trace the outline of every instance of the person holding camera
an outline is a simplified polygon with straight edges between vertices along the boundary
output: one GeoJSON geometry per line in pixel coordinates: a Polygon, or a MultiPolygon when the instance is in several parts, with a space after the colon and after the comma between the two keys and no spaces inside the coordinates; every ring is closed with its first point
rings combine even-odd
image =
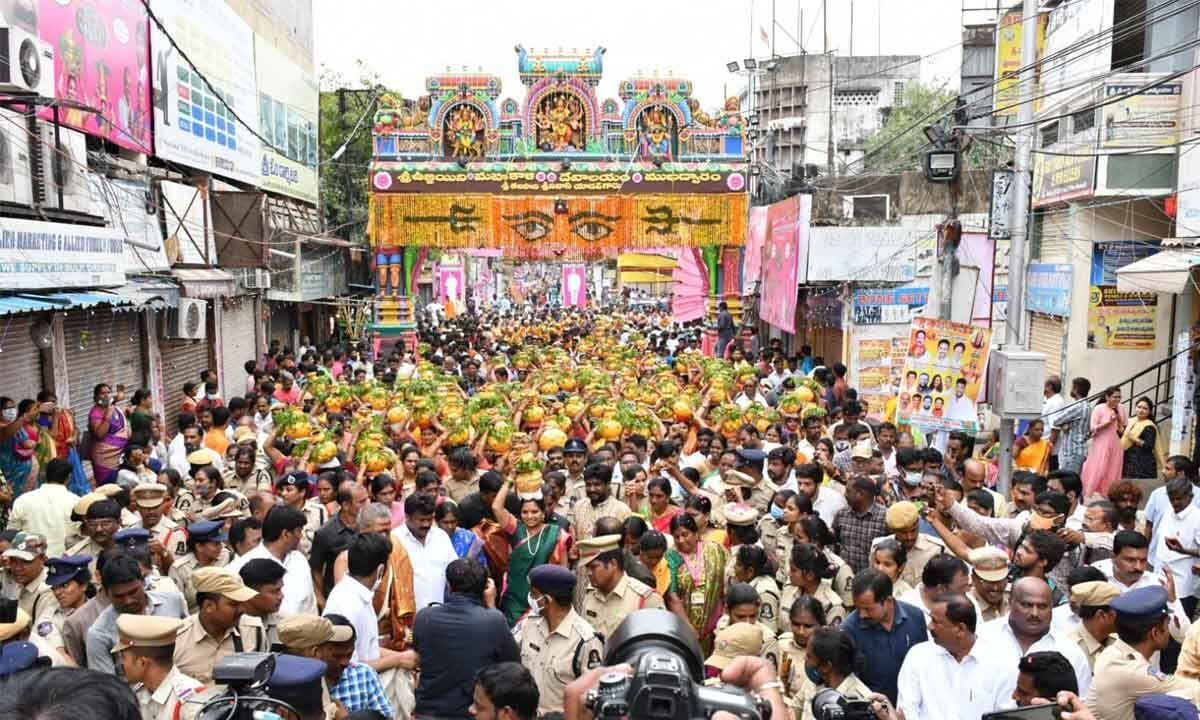
{"type": "Polygon", "coordinates": [[[189,698],[205,690],[204,684],[180,671],[173,662],[177,636],[182,623],[178,618],[122,614],[116,618],[117,642],[113,649],[127,682],[131,685],[137,698],[143,720],[191,720],[198,715],[201,705],[187,702],[189,698]]]}
{"type": "Polygon", "coordinates": [[[866,666],[866,660],[858,651],[852,636],[841,628],[828,627],[815,630],[807,643],[804,672],[813,685],[816,693],[812,698],[797,698],[797,705],[802,711],[802,720],[822,720],[812,702],[823,689],[832,689],[847,700],[870,700],[873,694],[872,690],[858,678],[866,666]]]}

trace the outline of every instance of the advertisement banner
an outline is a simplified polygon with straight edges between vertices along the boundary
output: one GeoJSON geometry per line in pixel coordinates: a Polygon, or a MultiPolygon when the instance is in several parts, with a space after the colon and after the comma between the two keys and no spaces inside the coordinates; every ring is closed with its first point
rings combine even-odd
{"type": "MultiPolygon", "coordinates": [[[[64,107],[59,110],[59,121],[63,124],[108,140],[124,148],[143,153],[152,153],[150,106],[151,98],[149,59],[148,17],[142,2],[64,2],[60,0],[0,1],[2,23],[36,33],[55,50],[54,83],[56,97],[94,108],[98,113],[64,107]]],[[[54,117],[52,109],[39,110],[39,117],[49,120],[54,117]]]]}
{"type": "Polygon", "coordinates": [[[908,344],[907,332],[896,336],[877,338],[863,338],[856,341],[855,354],[855,383],[859,390],[859,399],[867,403],[869,417],[882,420],[887,402],[894,397],[900,385],[908,344]]]}
{"type": "MultiPolygon", "coordinates": [[[[995,115],[999,117],[1016,116],[1021,92],[1019,71],[1022,67],[1022,52],[1024,32],[1022,8],[1018,3],[1016,8],[1005,13],[999,20],[997,31],[995,103],[995,115]]],[[[1035,59],[1040,61],[1044,54],[1047,24],[1049,17],[1047,13],[1040,13],[1037,22],[1035,59]]],[[[1041,101],[1034,99],[1034,112],[1039,109],[1041,101]]],[[[1035,88],[1034,97],[1040,94],[1035,88]]]]}
{"type": "Polygon", "coordinates": [[[1091,285],[1117,285],[1117,271],[1125,266],[1155,254],[1161,249],[1158,244],[1132,240],[1095,243],[1093,247],[1090,282],[1091,285]]]}
{"type": "Polygon", "coordinates": [[[1177,334],[1174,350],[1172,389],[1171,431],[1168,451],[1170,455],[1190,455],[1192,449],[1195,411],[1194,402],[1195,376],[1191,354],[1192,339],[1190,331],[1184,331],[1177,334]]]}
{"type": "Polygon", "coordinates": [[[918,247],[922,237],[932,236],[934,231],[897,227],[817,227],[810,230],[808,271],[806,282],[911,282],[914,278],[914,249],[918,247]]]}
{"type": "Polygon", "coordinates": [[[197,66],[196,71],[180,57],[167,37],[155,27],[151,32],[151,51],[155,70],[153,84],[153,108],[156,154],[164,159],[258,186],[262,179],[260,142],[248,129],[258,129],[258,99],[254,71],[254,37],[248,25],[224,3],[205,0],[152,0],[153,11],[179,45],[197,66]]]}
{"type": "Polygon", "coordinates": [[[561,278],[561,297],[563,307],[571,307],[581,309],[587,306],[587,293],[586,270],[584,264],[563,264],[561,278]]]}
{"type": "Polygon", "coordinates": [[[903,287],[901,288],[876,288],[856,290],[852,298],[852,314],[854,325],[903,324],[907,325],[918,311],[927,304],[929,292],[928,287],[903,287]]]}
{"type": "Polygon", "coordinates": [[[977,398],[986,374],[991,329],[965,324],[916,317],[912,322],[898,401],[897,419],[899,423],[914,424],[927,429],[974,432],[978,425],[977,398]]]}
{"type": "Polygon", "coordinates": [[[806,253],[805,240],[808,234],[808,212],[811,200],[809,195],[800,195],[769,207],[769,233],[763,259],[763,285],[759,310],[759,317],[767,323],[788,333],[794,332],[798,285],[803,261],[800,257],[806,253]]]}
{"type": "Polygon", "coordinates": [[[769,226],[768,207],[764,206],[750,207],[744,261],[742,287],[748,289],[760,280],[763,262],[763,257],[769,226]]]}
{"type": "Polygon", "coordinates": [[[258,99],[258,131],[271,145],[262,145],[261,166],[261,188],[313,203],[317,203],[318,111],[318,90],[315,77],[292,62],[263,38],[256,36],[254,42],[258,99]]]}
{"type": "Polygon", "coordinates": [[[441,265],[438,269],[438,298],[440,303],[452,302],[456,304],[463,302],[464,292],[463,266],[455,265],[441,265]]]}
{"type": "Polygon", "coordinates": [[[1036,208],[1049,204],[1091,195],[1094,187],[1097,160],[1096,156],[1078,157],[1039,154],[1034,155],[1031,205],[1036,208]]]}
{"type": "Polygon", "coordinates": [[[1158,294],[1119,292],[1116,286],[1101,286],[1091,285],[1089,296],[1087,346],[1091,349],[1153,349],[1155,345],[1155,333],[1158,294]]]}
{"type": "Polygon", "coordinates": [[[125,284],[124,240],[121,233],[111,228],[64,224],[6,218],[0,226],[0,284],[7,290],[58,290],[71,288],[118,286],[125,284]]]}
{"type": "Polygon", "coordinates": [[[1128,147],[1151,147],[1172,145],[1179,141],[1181,124],[1180,109],[1182,94],[1182,79],[1143,89],[1146,82],[1106,82],[1104,89],[1105,102],[1120,96],[1128,96],[1103,106],[1103,130],[1101,138],[1101,148],[1128,147]]]}
{"type": "Polygon", "coordinates": [[[1069,318],[1072,281],[1072,265],[1066,264],[1029,263],[1028,267],[1026,286],[1026,311],[1069,318]]]}

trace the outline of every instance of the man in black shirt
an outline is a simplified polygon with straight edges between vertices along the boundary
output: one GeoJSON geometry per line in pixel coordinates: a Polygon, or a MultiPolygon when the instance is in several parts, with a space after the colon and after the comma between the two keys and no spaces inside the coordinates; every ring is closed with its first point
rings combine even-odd
{"type": "Polygon", "coordinates": [[[357,518],[359,511],[368,503],[368,495],[365,487],[356,482],[347,480],[338,485],[336,498],[340,507],[339,512],[315,532],[309,558],[309,563],[312,570],[314,587],[317,597],[324,598],[332,590],[334,583],[333,572],[335,561],[339,553],[347,548],[357,534],[357,518]]]}
{"type": "Polygon", "coordinates": [[[426,607],[417,613],[413,628],[414,647],[421,658],[421,671],[416,693],[415,717],[469,719],[476,673],[482,668],[501,662],[520,662],[520,651],[501,612],[495,609],[495,586],[488,581],[487,571],[474,559],[460,558],[446,568],[447,592],[445,604],[426,607]]]}

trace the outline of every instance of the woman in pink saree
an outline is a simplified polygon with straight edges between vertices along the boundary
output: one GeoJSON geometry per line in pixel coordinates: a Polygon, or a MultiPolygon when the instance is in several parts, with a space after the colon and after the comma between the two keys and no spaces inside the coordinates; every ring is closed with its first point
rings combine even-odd
{"type": "Polygon", "coordinates": [[[1123,452],[1121,437],[1128,422],[1126,411],[1121,405],[1121,389],[1111,386],[1104,392],[1102,402],[1095,407],[1091,414],[1090,427],[1093,439],[1091,447],[1082,469],[1083,494],[1086,499],[1096,495],[1107,495],[1109,488],[1121,479],[1123,463],[1123,452]]]}
{"type": "Polygon", "coordinates": [[[97,486],[115,481],[125,448],[130,436],[130,429],[124,414],[116,405],[109,385],[101,383],[94,388],[94,405],[88,416],[88,425],[92,436],[90,458],[93,464],[94,484],[97,486]]]}

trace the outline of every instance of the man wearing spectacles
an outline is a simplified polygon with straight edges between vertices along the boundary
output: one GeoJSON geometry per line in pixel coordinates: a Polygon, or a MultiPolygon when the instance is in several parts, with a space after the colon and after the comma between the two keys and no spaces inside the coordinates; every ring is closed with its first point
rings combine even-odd
{"type": "Polygon", "coordinates": [[[93,559],[91,566],[93,577],[98,578],[95,559],[105,550],[114,546],[114,536],[120,529],[121,508],[117,502],[109,498],[99,498],[94,494],[89,494],[80,500],[75,509],[76,514],[82,514],[81,531],[85,538],[67,550],[67,555],[73,556],[83,554],[90,555],[93,559]]]}

